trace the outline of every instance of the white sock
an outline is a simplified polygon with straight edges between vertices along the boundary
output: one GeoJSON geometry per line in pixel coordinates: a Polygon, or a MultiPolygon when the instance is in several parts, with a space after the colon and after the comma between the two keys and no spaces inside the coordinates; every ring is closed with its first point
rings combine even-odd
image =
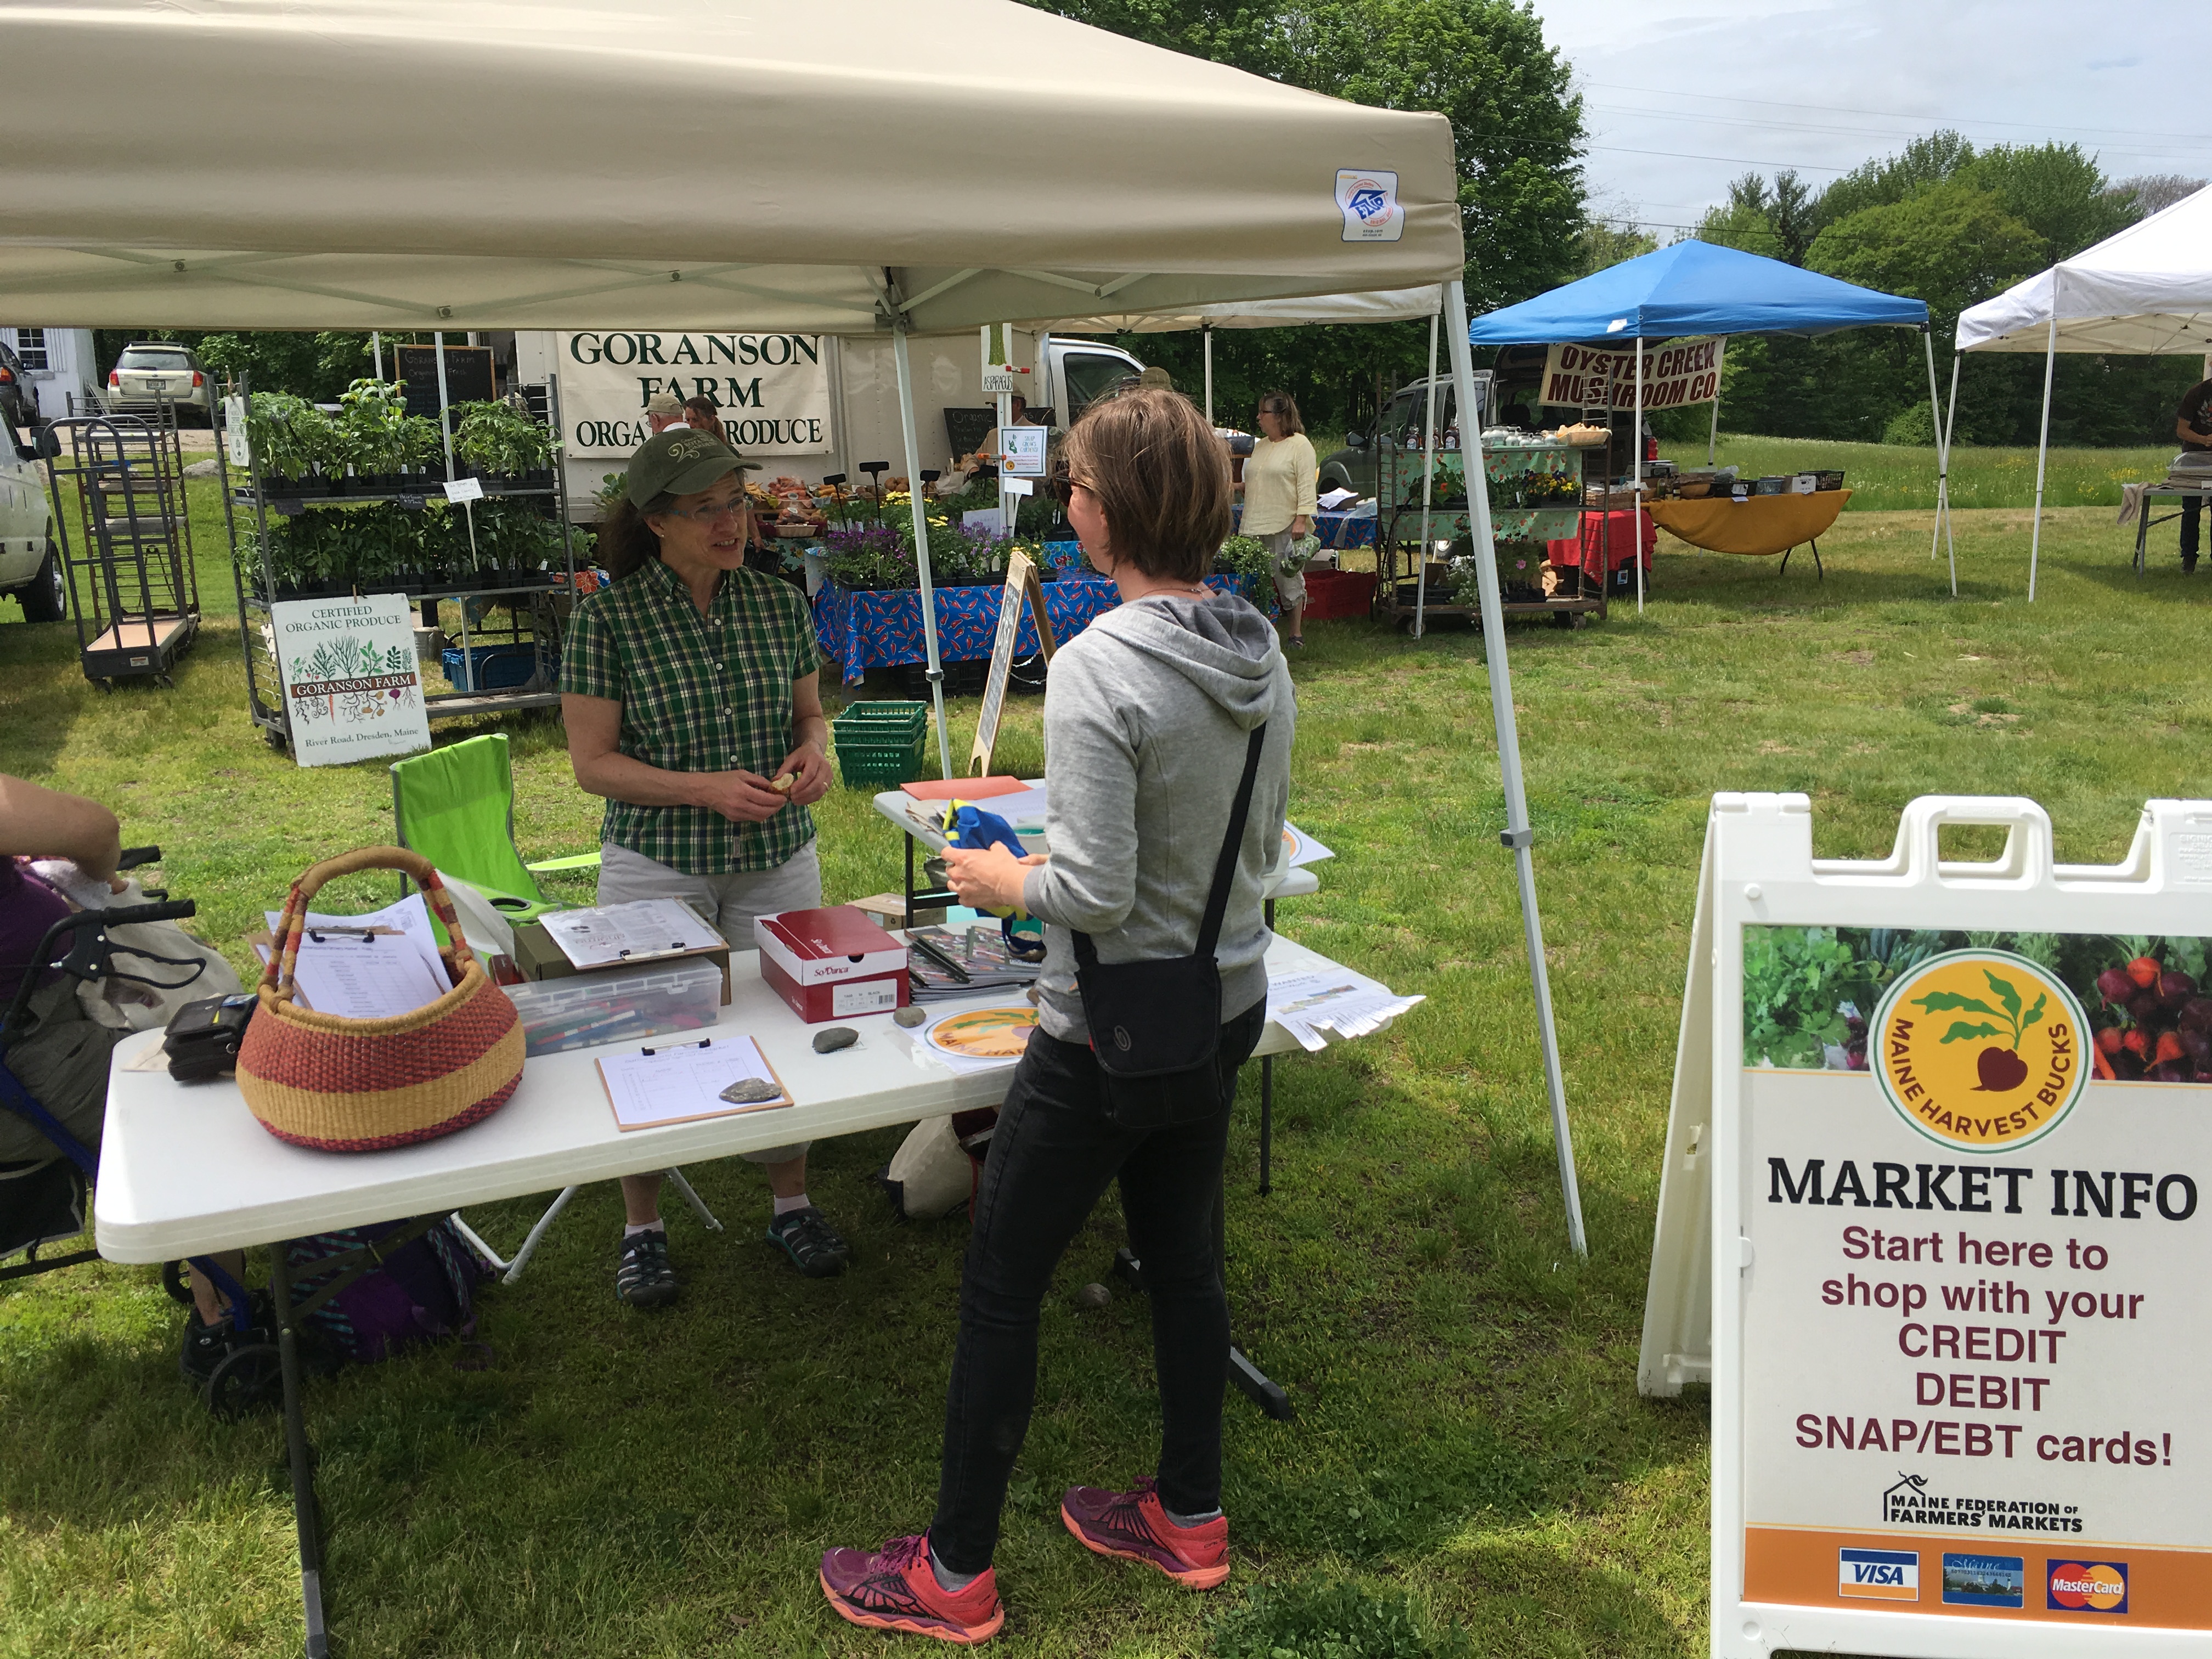
{"type": "Polygon", "coordinates": [[[1189,1528],[1202,1525],[1221,1516],[1224,1511],[1219,1506],[1202,1514],[1187,1516],[1167,1510],[1163,1506],[1162,1513],[1172,1523],[1180,1528],[1189,1528]]]}
{"type": "Polygon", "coordinates": [[[626,1240],[646,1231],[665,1233],[665,1221],[657,1218],[646,1224],[625,1224],[624,1236],[626,1240]]]}
{"type": "Polygon", "coordinates": [[[944,1565],[934,1551],[933,1543],[930,1549],[929,1559],[934,1577],[941,1589],[951,1594],[957,1594],[963,1590],[981,1575],[956,1573],[944,1565]]]}
{"type": "Polygon", "coordinates": [[[804,1193],[790,1197],[775,1197],[773,1200],[773,1215],[779,1218],[787,1213],[811,1206],[811,1199],[804,1193]]]}

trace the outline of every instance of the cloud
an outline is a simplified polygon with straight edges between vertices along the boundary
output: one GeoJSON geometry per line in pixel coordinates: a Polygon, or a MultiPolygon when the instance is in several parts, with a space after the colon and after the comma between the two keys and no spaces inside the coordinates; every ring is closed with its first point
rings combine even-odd
{"type": "MultiPolygon", "coordinates": [[[[1794,167],[1816,185],[1940,126],[1954,126],[1978,143],[2079,142],[2113,179],[2146,173],[2212,174],[2212,130],[2177,83],[2153,88],[2109,70],[2137,67],[2142,55],[2082,62],[2081,0],[1929,4],[1924,0],[1826,0],[1778,8],[1765,0],[1534,0],[1549,40],[1565,52],[1585,100],[1589,148],[1586,165],[1595,210],[1661,225],[1691,226],[1742,172],[1794,167]]],[[[2170,35],[2178,14],[2156,0],[2106,0],[2096,10],[2096,33],[2111,42],[2170,35]]]]}

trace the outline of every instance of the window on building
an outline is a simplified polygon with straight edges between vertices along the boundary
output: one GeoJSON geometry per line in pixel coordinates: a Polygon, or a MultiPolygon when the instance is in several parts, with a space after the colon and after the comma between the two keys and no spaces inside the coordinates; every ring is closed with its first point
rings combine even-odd
{"type": "Polygon", "coordinates": [[[43,371],[49,368],[43,328],[20,328],[15,331],[15,350],[25,370],[43,371]]]}

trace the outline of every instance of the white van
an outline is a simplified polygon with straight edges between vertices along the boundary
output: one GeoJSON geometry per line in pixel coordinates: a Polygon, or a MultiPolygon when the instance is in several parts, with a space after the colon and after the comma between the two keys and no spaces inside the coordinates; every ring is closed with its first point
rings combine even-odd
{"type": "Polygon", "coordinates": [[[58,440],[51,431],[42,431],[34,438],[23,437],[11,422],[0,418],[8,437],[4,452],[0,452],[0,593],[18,599],[26,620],[35,622],[63,621],[67,611],[67,578],[58,553],[43,457],[58,453],[58,440]]]}

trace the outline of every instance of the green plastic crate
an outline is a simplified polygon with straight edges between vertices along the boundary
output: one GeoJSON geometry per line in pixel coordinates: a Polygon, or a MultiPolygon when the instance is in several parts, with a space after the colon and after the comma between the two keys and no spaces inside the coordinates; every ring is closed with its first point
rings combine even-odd
{"type": "Polygon", "coordinates": [[[900,701],[872,701],[854,703],[831,719],[832,729],[841,736],[910,739],[926,733],[928,716],[927,703],[900,701]]]}
{"type": "Polygon", "coordinates": [[[895,786],[923,776],[927,747],[925,735],[908,743],[850,742],[841,737],[835,746],[835,756],[841,780],[847,787],[895,786]]]}

